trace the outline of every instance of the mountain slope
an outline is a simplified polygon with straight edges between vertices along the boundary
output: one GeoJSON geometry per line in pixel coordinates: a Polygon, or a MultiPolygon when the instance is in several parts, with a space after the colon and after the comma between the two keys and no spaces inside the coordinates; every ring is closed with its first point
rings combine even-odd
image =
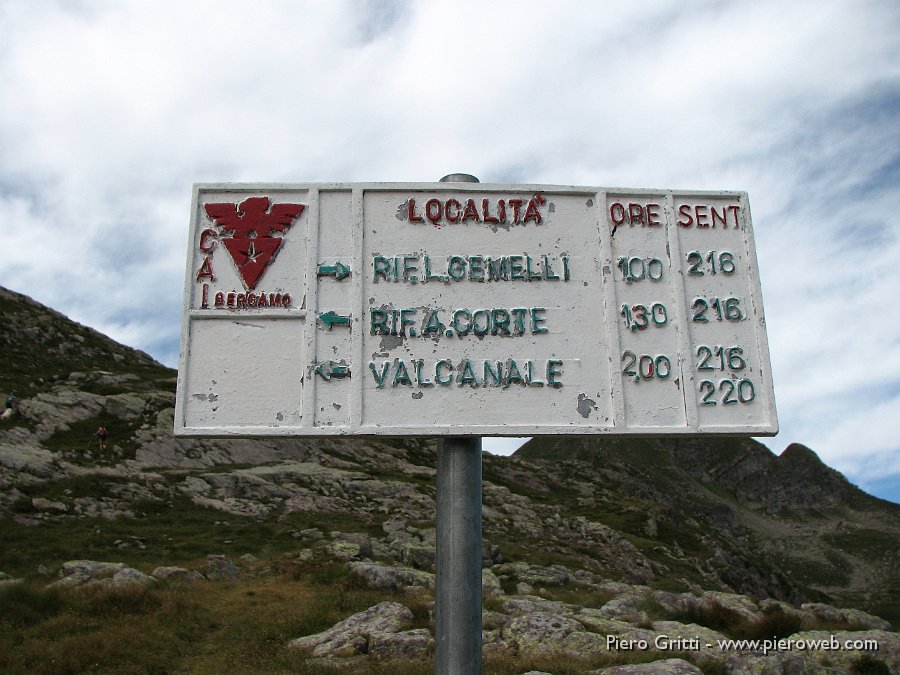
{"type": "MultiPolygon", "coordinates": [[[[4,366],[0,367],[0,388],[19,396],[19,415],[0,423],[0,540],[0,571],[31,575],[38,564],[51,568],[72,557],[119,558],[135,565],[195,563],[209,552],[279,556],[296,550],[299,533],[344,531],[371,538],[372,554],[426,570],[433,562],[436,440],[275,439],[261,440],[177,440],[172,436],[175,372],[25,297],[0,288],[4,366]],[[111,431],[107,449],[101,449],[93,434],[101,423],[111,431]]],[[[799,603],[814,600],[851,605],[899,621],[900,507],[860,492],[803,446],[791,446],[779,458],[751,439],[540,438],[530,442],[511,458],[484,455],[485,563],[558,564],[599,577],[671,591],[726,591],[799,603]]]]}
{"type": "Polygon", "coordinates": [[[662,546],[697,547],[695,551],[723,582],[752,594],[822,597],[896,616],[900,605],[900,506],[866,494],[821,462],[812,450],[793,443],[778,457],[753,439],[622,439],[600,438],[592,439],[533,439],[514,455],[564,475],[591,474],[599,488],[593,497],[581,503],[596,511],[618,508],[626,497],[630,501],[632,518],[622,522],[620,529],[634,538],[648,537],[662,546]]]}

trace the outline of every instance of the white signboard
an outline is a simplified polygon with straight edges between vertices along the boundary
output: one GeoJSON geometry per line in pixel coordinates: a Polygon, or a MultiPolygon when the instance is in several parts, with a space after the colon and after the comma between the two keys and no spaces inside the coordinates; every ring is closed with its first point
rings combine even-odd
{"type": "Polygon", "coordinates": [[[553,186],[443,183],[376,184],[202,185],[194,187],[175,430],[178,435],[392,435],[681,434],[704,433],[770,435],[778,430],[747,193],[691,192],[553,186]]]}

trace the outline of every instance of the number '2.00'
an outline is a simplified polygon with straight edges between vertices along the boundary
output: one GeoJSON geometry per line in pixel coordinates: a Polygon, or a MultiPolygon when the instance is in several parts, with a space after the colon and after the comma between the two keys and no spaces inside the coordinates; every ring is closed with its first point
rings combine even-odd
{"type": "Polygon", "coordinates": [[[625,363],[622,372],[623,376],[633,377],[636,382],[642,379],[649,380],[655,377],[659,379],[667,379],[671,373],[671,362],[668,356],[664,355],[655,356],[646,354],[638,355],[628,349],[622,353],[622,359],[625,363]]]}
{"type": "Polygon", "coordinates": [[[734,404],[744,404],[749,403],[755,399],[755,390],[752,381],[746,378],[736,381],[729,379],[724,379],[719,382],[718,387],[710,380],[701,380],[699,386],[703,405],[718,405],[716,394],[717,388],[721,397],[721,403],[725,405],[734,404]]]}

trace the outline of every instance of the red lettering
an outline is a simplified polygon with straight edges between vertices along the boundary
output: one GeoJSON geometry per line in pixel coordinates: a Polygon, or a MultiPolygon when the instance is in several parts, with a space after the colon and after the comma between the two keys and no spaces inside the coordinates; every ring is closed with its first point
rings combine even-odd
{"type": "Polygon", "coordinates": [[[639,204],[629,203],[628,208],[630,220],[630,225],[633,225],[637,223],[644,224],[643,213],[643,206],[639,204]]]}
{"type": "Polygon", "coordinates": [[[480,218],[475,205],[474,200],[470,198],[471,199],[467,199],[462,218],[462,221],[465,222],[469,220],[475,220],[476,222],[480,222],[480,218]]]}
{"type": "Polygon", "coordinates": [[[425,206],[425,216],[433,225],[438,225],[441,218],[442,208],[441,201],[437,199],[433,198],[426,201],[425,206]]]}
{"type": "Polygon", "coordinates": [[[618,226],[624,224],[625,220],[625,209],[623,205],[618,202],[614,202],[610,207],[610,216],[614,224],[618,226]]]}
{"type": "Polygon", "coordinates": [[[220,291],[216,293],[215,298],[215,307],[222,307],[225,303],[225,298],[224,293],[220,291]]]}
{"type": "Polygon", "coordinates": [[[542,217],[537,202],[536,198],[531,198],[528,202],[525,215],[523,221],[527,223],[529,220],[533,220],[536,224],[540,224],[542,221],[542,217]]]}
{"type": "Polygon", "coordinates": [[[701,218],[705,219],[708,218],[708,214],[705,212],[708,207],[705,205],[695,205],[694,211],[696,222],[698,228],[709,228],[709,222],[702,222],[701,218]],[[701,208],[704,211],[701,215],[701,208]]]}
{"type": "Polygon", "coordinates": [[[447,200],[444,210],[446,220],[451,223],[459,222],[461,205],[459,201],[453,198],[447,200]],[[453,215],[451,215],[451,205],[453,205],[455,209],[453,215]]]}
{"type": "Polygon", "coordinates": [[[213,270],[211,260],[209,256],[206,256],[197,274],[196,280],[199,282],[201,278],[208,278],[212,281],[216,280],[213,270]]]}
{"type": "Polygon", "coordinates": [[[646,208],[647,218],[647,226],[658,226],[662,224],[658,219],[659,214],[658,209],[660,208],[660,204],[648,204],[646,208]]]}
{"type": "Polygon", "coordinates": [[[282,297],[282,305],[285,309],[286,308],[290,306],[292,300],[290,295],[286,293],[282,297]]]}
{"type": "Polygon", "coordinates": [[[519,218],[521,205],[524,201],[520,199],[511,199],[507,203],[513,207],[513,221],[516,225],[520,222],[519,218]]]}
{"type": "Polygon", "coordinates": [[[712,227],[715,228],[717,219],[720,220],[722,225],[725,226],[727,221],[727,212],[726,207],[722,206],[722,211],[720,215],[715,206],[710,206],[712,221],[712,227]]]}
{"type": "Polygon", "coordinates": [[[202,289],[202,294],[201,309],[207,309],[209,305],[208,304],[208,295],[209,285],[206,283],[204,283],[202,289]]]}
{"type": "Polygon", "coordinates": [[[407,203],[408,209],[408,218],[409,222],[424,222],[423,218],[415,212],[415,199],[410,197],[407,203]]]}
{"type": "Polygon", "coordinates": [[[734,217],[735,227],[736,229],[740,227],[738,218],[739,206],[735,205],[730,205],[732,206],[727,207],[727,211],[732,212],[734,217]]]}
{"type": "Polygon", "coordinates": [[[217,236],[217,232],[211,228],[207,228],[202,231],[200,235],[199,248],[202,252],[207,253],[211,252],[214,247],[216,242],[214,240],[217,236]],[[213,239],[213,241],[208,241],[209,239],[213,239]]]}
{"type": "Polygon", "coordinates": [[[483,221],[486,223],[498,223],[500,222],[498,218],[493,216],[490,216],[489,211],[489,201],[486,197],[482,201],[483,221]]]}
{"type": "Polygon", "coordinates": [[[688,204],[684,204],[679,207],[678,211],[680,215],[686,219],[685,221],[680,220],[676,223],[682,227],[687,228],[692,226],[694,221],[690,211],[690,207],[688,204]]]}
{"type": "Polygon", "coordinates": [[[498,202],[498,216],[499,222],[504,223],[506,222],[506,205],[504,200],[500,199],[498,202]]]}

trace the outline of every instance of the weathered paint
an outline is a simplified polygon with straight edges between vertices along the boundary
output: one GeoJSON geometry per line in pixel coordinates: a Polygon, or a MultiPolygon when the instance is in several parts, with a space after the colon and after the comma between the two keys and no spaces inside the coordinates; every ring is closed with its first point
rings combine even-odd
{"type": "Polygon", "coordinates": [[[185,314],[176,420],[178,435],[475,434],[479,435],[716,433],[766,435],[778,430],[747,195],[739,192],[683,192],[554,186],[430,183],[396,184],[196,185],[186,277],[185,314]]]}

